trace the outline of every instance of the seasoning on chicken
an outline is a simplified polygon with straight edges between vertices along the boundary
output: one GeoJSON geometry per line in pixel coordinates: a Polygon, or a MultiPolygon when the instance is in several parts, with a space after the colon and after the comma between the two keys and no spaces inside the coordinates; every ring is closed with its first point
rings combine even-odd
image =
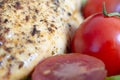
{"type": "Polygon", "coordinates": [[[78,3],[80,4],[79,0],[0,0],[0,79],[3,80],[19,80],[23,78],[29,74],[38,63],[38,62],[47,57],[58,54],[63,53],[67,50],[67,46],[69,43],[70,38],[72,33],[79,25],[82,19],[80,17],[79,11],[79,7],[78,3]]]}

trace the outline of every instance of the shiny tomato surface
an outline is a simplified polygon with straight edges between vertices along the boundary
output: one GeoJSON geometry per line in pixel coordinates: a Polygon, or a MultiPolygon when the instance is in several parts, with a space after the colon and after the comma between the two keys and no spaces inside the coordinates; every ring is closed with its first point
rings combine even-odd
{"type": "Polygon", "coordinates": [[[82,8],[82,12],[85,19],[86,18],[91,15],[95,13],[102,12],[102,6],[103,2],[105,2],[107,11],[108,13],[115,12],[120,12],[120,0],[87,0],[85,4],[82,8]]]}
{"type": "Polygon", "coordinates": [[[39,63],[35,69],[32,75],[32,80],[91,80],[89,79],[94,80],[104,80],[104,79],[106,76],[106,72],[104,63],[100,60],[94,57],[86,55],[80,54],[67,54],[63,55],[59,55],[51,57],[48,58],[39,63]]]}
{"type": "Polygon", "coordinates": [[[120,18],[118,17],[106,17],[101,13],[99,14],[97,14],[92,16],[88,18],[83,22],[75,33],[75,34],[72,41],[71,46],[72,52],[76,53],[77,52],[86,54],[94,56],[102,60],[105,64],[108,71],[108,76],[118,74],[120,74],[120,18]]]}

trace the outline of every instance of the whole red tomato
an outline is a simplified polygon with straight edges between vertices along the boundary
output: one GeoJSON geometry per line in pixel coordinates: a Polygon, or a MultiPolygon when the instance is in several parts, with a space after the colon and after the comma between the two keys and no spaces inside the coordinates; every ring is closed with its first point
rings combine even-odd
{"type": "Polygon", "coordinates": [[[120,74],[120,18],[118,17],[107,17],[105,16],[101,13],[94,15],[86,19],[80,26],[77,31],[76,31],[71,44],[71,48],[72,52],[76,53],[77,52],[86,54],[94,56],[100,59],[105,63],[106,67],[106,68],[108,71],[108,76],[118,74],[120,74]]]}
{"type": "Polygon", "coordinates": [[[86,18],[91,15],[95,13],[101,12],[102,10],[102,6],[103,2],[105,2],[107,11],[110,13],[113,12],[120,12],[120,0],[87,0],[85,4],[83,5],[82,10],[82,11],[84,18],[86,18]]]}

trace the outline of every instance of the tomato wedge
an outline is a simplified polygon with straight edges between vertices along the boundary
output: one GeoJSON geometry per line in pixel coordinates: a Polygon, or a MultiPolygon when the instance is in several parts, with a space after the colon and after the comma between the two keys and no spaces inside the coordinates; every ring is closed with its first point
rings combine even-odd
{"type": "Polygon", "coordinates": [[[39,63],[35,69],[32,75],[32,80],[104,80],[104,79],[106,76],[106,72],[105,67],[102,61],[94,57],[88,56],[89,55],[77,54],[67,54],[63,55],[59,55],[51,57],[48,58],[39,63]]]}

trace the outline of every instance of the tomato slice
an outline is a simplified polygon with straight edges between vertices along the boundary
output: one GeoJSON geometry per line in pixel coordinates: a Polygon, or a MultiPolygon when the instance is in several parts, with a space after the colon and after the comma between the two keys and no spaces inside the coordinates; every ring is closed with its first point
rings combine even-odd
{"type": "Polygon", "coordinates": [[[106,76],[106,72],[105,67],[102,61],[98,59],[87,55],[79,54],[66,54],[64,55],[59,55],[51,57],[48,58],[39,63],[35,69],[32,75],[32,80],[104,80],[105,76],[106,76]]]}

